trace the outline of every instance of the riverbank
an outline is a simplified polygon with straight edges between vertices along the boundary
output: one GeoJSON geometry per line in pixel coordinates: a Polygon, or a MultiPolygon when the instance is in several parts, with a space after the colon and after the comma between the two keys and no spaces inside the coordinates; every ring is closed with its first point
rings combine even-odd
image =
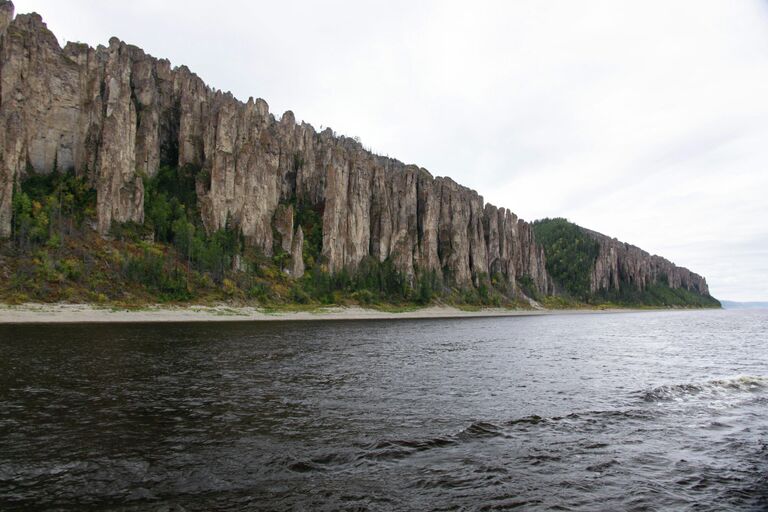
{"type": "Polygon", "coordinates": [[[143,322],[202,322],[225,321],[293,321],[417,319],[434,319],[488,317],[613,313],[644,311],[648,309],[592,309],[512,310],[500,308],[492,308],[469,311],[447,306],[435,306],[395,312],[357,307],[326,307],[303,311],[271,310],[252,307],[214,306],[190,306],[186,307],[158,306],[136,309],[121,309],[81,304],[24,304],[0,306],[0,324],[45,323],[120,323],[143,322]]]}

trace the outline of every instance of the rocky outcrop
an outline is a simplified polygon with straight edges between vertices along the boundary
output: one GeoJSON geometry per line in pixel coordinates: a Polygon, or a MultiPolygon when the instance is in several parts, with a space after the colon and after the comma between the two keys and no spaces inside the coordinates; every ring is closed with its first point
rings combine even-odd
{"type": "MultiPolygon", "coordinates": [[[[185,66],[175,67],[115,38],[96,48],[70,43],[63,50],[37,14],[14,16],[11,2],[0,2],[0,237],[10,236],[12,189],[28,174],[71,169],[87,178],[97,191],[98,230],[106,235],[114,222],[143,222],[143,175],[153,175],[161,165],[184,167],[197,173],[197,191],[203,224],[209,232],[227,226],[239,227],[248,244],[271,256],[276,247],[291,256],[286,269],[295,277],[304,273],[304,232],[295,222],[296,207],[310,209],[322,215],[322,262],[331,272],[357,265],[363,258],[390,259],[409,279],[423,271],[433,271],[449,283],[466,287],[488,278],[504,281],[511,290],[519,292],[521,279],[540,294],[551,294],[555,288],[546,270],[544,252],[536,242],[531,226],[506,209],[484,203],[482,196],[448,178],[434,177],[424,169],[370,153],[357,141],[326,130],[319,133],[306,123],[297,123],[290,110],[277,119],[262,98],[241,102],[228,93],[209,88],[185,66]]],[[[628,257],[613,258],[609,244],[595,271],[595,287],[611,281],[628,257]]],[[[691,279],[681,270],[667,273],[671,281],[686,287],[691,279]]],[[[653,265],[631,274],[638,284],[658,270],[653,265]]]]}
{"type": "Polygon", "coordinates": [[[274,231],[273,235],[275,247],[273,250],[280,252],[288,256],[288,264],[282,269],[288,274],[296,278],[302,277],[305,269],[303,258],[303,251],[304,237],[302,227],[300,226],[295,227],[294,209],[291,205],[279,204],[275,212],[272,224],[274,231]]]}
{"type": "Polygon", "coordinates": [[[272,223],[274,230],[277,235],[278,240],[275,240],[277,247],[284,252],[290,254],[292,248],[294,225],[294,213],[292,207],[281,203],[276,209],[272,223]]]}
{"type": "MultiPolygon", "coordinates": [[[[21,155],[21,121],[18,116],[17,110],[12,108],[3,109],[2,105],[11,103],[14,99],[11,95],[3,95],[4,86],[2,74],[0,72],[0,238],[7,238],[11,235],[12,196],[15,176],[20,163],[13,160],[21,155]]],[[[9,61],[10,54],[5,52],[7,47],[6,38],[7,29],[13,19],[13,6],[10,2],[0,1],[0,62],[9,61]]]]}
{"type": "Polygon", "coordinates": [[[303,254],[304,237],[302,227],[299,226],[293,238],[291,249],[291,258],[290,275],[295,278],[300,278],[304,275],[305,269],[303,254]]]}
{"type": "Polygon", "coordinates": [[[30,168],[51,169],[72,167],[74,163],[76,117],[78,112],[78,66],[63,55],[53,34],[45,30],[41,18],[35,14],[19,16],[13,20],[13,5],[9,2],[0,2],[0,133],[0,235],[7,237],[10,233],[11,200],[14,182],[30,168]]]}
{"type": "MultiPolygon", "coordinates": [[[[102,47],[95,51],[84,45],[70,45],[61,50],[55,37],[46,27],[38,14],[20,15],[5,26],[0,51],[0,126],[3,132],[0,178],[0,235],[9,236],[9,206],[14,182],[23,179],[29,172],[44,173],[74,169],[90,177],[98,193],[98,212],[99,230],[107,232],[112,222],[143,221],[143,185],[136,163],[137,100],[130,80],[135,50],[113,38],[108,48],[102,47]]],[[[3,17],[12,14],[13,5],[5,1],[2,6],[3,17]]]]}
{"type": "Polygon", "coordinates": [[[709,295],[709,289],[705,278],[685,268],[676,266],[668,260],[659,256],[651,254],[635,246],[625,243],[590,230],[583,230],[598,242],[599,250],[597,259],[590,280],[590,289],[593,293],[603,290],[619,290],[623,286],[629,286],[644,291],[649,285],[661,283],[666,284],[673,288],[682,288],[703,295],[709,295]]]}

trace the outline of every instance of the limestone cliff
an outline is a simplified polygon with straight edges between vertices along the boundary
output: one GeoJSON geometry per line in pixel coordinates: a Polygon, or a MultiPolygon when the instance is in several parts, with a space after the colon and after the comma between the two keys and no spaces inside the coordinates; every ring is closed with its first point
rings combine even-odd
{"type": "MultiPolygon", "coordinates": [[[[334,134],[329,128],[319,134],[309,124],[296,122],[290,110],[277,119],[262,99],[241,102],[228,93],[210,88],[184,66],[172,68],[169,61],[155,58],[115,38],[97,48],[71,43],[61,48],[38,14],[13,15],[13,4],[0,0],[0,237],[10,236],[12,188],[29,174],[71,169],[88,179],[97,192],[98,231],[106,235],[114,222],[143,222],[143,175],[153,175],[161,165],[185,167],[199,173],[197,192],[204,226],[211,231],[232,223],[240,229],[249,244],[270,255],[276,247],[291,257],[286,270],[297,276],[305,272],[302,257],[304,233],[292,225],[296,207],[311,208],[322,216],[322,258],[330,272],[357,265],[365,256],[391,260],[408,277],[420,271],[434,271],[450,283],[462,286],[477,285],[484,276],[494,276],[518,292],[521,277],[540,294],[552,294],[555,288],[546,270],[543,249],[537,244],[531,226],[506,209],[485,204],[481,195],[446,178],[434,177],[425,169],[373,154],[352,139],[334,134]]],[[[595,288],[611,286],[620,266],[636,256],[642,262],[632,265],[634,282],[641,284],[666,264],[606,241],[593,277],[595,288]]],[[[707,291],[703,279],[678,268],[671,284],[707,291]]]]}
{"type": "Polygon", "coordinates": [[[638,247],[625,243],[590,230],[584,231],[598,242],[599,248],[597,260],[590,278],[590,289],[593,293],[602,290],[618,290],[624,284],[640,290],[646,289],[649,285],[664,282],[672,288],[683,288],[701,295],[709,295],[709,289],[705,279],[685,268],[677,266],[665,258],[655,255],[651,255],[638,247]]]}
{"type": "Polygon", "coordinates": [[[434,270],[459,286],[470,285],[484,274],[498,273],[514,286],[518,278],[530,275],[541,294],[552,291],[541,253],[527,224],[506,210],[484,205],[483,197],[447,178],[433,178],[426,170],[372,154],[352,139],[336,136],[330,129],[318,134],[308,123],[297,124],[291,111],[275,119],[262,99],[240,102],[230,94],[211,89],[185,67],[171,68],[169,61],[156,59],[114,38],[104,48],[69,43],[63,50],[37,14],[14,16],[11,2],[2,2],[1,121],[3,126],[0,204],[0,234],[7,237],[10,230],[10,202],[13,185],[29,174],[71,169],[88,177],[98,193],[98,229],[106,234],[113,222],[143,221],[142,174],[152,175],[161,164],[195,167],[208,184],[199,190],[204,225],[211,230],[224,227],[228,220],[239,226],[249,243],[271,255],[275,242],[273,232],[281,233],[280,248],[292,256],[289,269],[294,275],[303,273],[302,251],[303,233],[293,233],[293,211],[283,206],[290,202],[307,205],[322,213],[323,233],[322,254],[330,271],[357,264],[363,257],[392,258],[399,269],[411,277],[419,269],[434,270]]]}

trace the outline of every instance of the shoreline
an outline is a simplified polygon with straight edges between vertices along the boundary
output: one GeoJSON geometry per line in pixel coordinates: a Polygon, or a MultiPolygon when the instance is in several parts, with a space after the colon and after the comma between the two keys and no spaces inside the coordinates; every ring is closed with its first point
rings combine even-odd
{"type": "Polygon", "coordinates": [[[164,306],[152,306],[137,310],[100,307],[88,304],[29,304],[17,305],[0,305],[0,324],[55,324],[78,323],[161,323],[184,322],[254,322],[353,320],[443,319],[498,317],[511,317],[586,314],[608,314],[659,311],[676,311],[680,310],[619,308],[603,309],[566,309],[510,310],[499,308],[488,308],[475,311],[467,311],[448,306],[433,306],[400,312],[391,312],[352,306],[334,306],[303,311],[272,311],[249,306],[186,306],[182,307],[164,306]]]}

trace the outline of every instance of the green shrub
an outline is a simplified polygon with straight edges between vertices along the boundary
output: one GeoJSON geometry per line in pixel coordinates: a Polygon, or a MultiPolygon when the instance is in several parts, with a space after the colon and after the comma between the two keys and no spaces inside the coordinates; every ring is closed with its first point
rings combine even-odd
{"type": "Polygon", "coordinates": [[[363,305],[368,305],[372,304],[376,301],[376,297],[374,293],[370,290],[364,289],[352,293],[351,298],[359,303],[363,305]]]}
{"type": "Polygon", "coordinates": [[[73,172],[62,173],[54,171],[46,175],[32,174],[14,189],[12,200],[12,234],[17,247],[24,251],[46,243],[50,248],[59,248],[65,236],[81,226],[84,220],[95,216],[96,192],[89,186],[84,178],[75,176],[73,172]]]}
{"type": "Polygon", "coordinates": [[[126,278],[139,284],[156,293],[160,301],[179,301],[188,300],[192,297],[186,273],[172,260],[166,259],[164,255],[155,251],[145,250],[141,255],[132,257],[127,260],[124,272],[126,278]]]}
{"type": "Polygon", "coordinates": [[[82,276],[83,272],[83,267],[82,262],[76,259],[72,258],[67,258],[61,261],[60,261],[58,265],[60,270],[65,277],[70,280],[78,280],[82,276]]]}
{"type": "Polygon", "coordinates": [[[254,283],[248,290],[246,294],[246,298],[254,299],[263,302],[267,300],[269,296],[269,292],[268,288],[265,284],[261,283],[254,283]]]}
{"type": "Polygon", "coordinates": [[[441,285],[435,270],[418,273],[416,283],[417,294],[414,300],[418,303],[424,305],[428,304],[440,293],[441,285]]]}
{"type": "Polygon", "coordinates": [[[527,275],[523,275],[517,279],[517,283],[525,295],[530,298],[536,300],[541,300],[540,295],[531,276],[527,275]]]}
{"type": "Polygon", "coordinates": [[[294,302],[301,304],[307,304],[311,302],[311,297],[300,285],[296,284],[290,289],[290,299],[294,302]]]}

